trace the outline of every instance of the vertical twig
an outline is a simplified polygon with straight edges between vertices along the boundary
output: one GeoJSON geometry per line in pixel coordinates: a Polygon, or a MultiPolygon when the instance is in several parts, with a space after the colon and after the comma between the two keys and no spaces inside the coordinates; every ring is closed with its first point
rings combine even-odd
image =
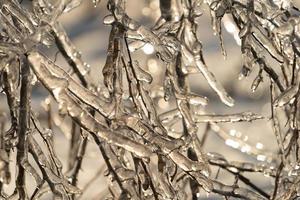
{"type": "Polygon", "coordinates": [[[23,166],[22,167],[22,162],[27,159],[28,146],[27,141],[27,135],[29,127],[30,113],[30,103],[31,93],[30,89],[31,85],[30,80],[30,71],[29,64],[26,57],[22,60],[21,67],[21,79],[22,77],[20,95],[19,118],[18,140],[17,149],[17,165],[18,171],[16,181],[16,189],[19,194],[19,199],[23,200],[27,198],[25,182],[25,170],[23,166]]]}

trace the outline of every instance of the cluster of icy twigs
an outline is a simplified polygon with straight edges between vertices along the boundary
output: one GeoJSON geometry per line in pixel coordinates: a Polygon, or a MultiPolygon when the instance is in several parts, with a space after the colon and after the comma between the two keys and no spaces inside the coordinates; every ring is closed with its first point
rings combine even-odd
{"type": "MultiPolygon", "coordinates": [[[[300,51],[300,24],[299,11],[289,0],[205,0],[160,0],[161,16],[153,28],[148,28],[131,19],[126,13],[126,0],[108,0],[107,7],[110,13],[104,20],[105,24],[111,26],[106,62],[103,71],[105,89],[95,87],[88,78],[88,65],[82,61],[80,53],[71,42],[58,20],[59,16],[84,3],[79,0],[35,0],[20,2],[16,0],[0,0],[0,67],[1,83],[10,112],[10,128],[5,130],[5,119],[0,122],[0,196],[5,199],[40,199],[46,193],[52,192],[54,199],[77,199],[85,191],[78,188],[78,176],[90,137],[95,141],[105,162],[110,180],[108,199],[185,199],[189,193],[196,200],[202,190],[211,193],[217,193],[227,199],[231,197],[246,199],[296,199],[300,194],[298,125],[300,114],[298,110],[300,51]],[[198,137],[198,124],[203,123],[231,145],[250,155],[258,156],[264,154],[245,142],[233,137],[225,131],[219,123],[257,120],[263,118],[250,112],[226,115],[207,114],[204,109],[208,102],[207,98],[191,92],[187,83],[188,74],[200,72],[225,105],[233,106],[234,102],[207,67],[202,54],[202,46],[197,37],[197,17],[201,16],[201,8],[207,5],[211,13],[213,29],[219,37],[223,56],[227,55],[222,41],[221,24],[223,16],[227,15],[237,29],[241,44],[241,52],[244,58],[241,76],[248,76],[255,67],[259,69],[251,88],[254,92],[264,77],[269,77],[272,109],[272,120],[279,151],[272,154],[270,159],[262,159],[262,163],[228,162],[223,155],[215,153],[205,153],[201,150],[205,140],[198,137]],[[157,106],[153,101],[153,91],[148,91],[153,77],[132,58],[132,52],[142,47],[149,42],[157,53],[158,57],[166,67],[162,95],[165,101],[175,101],[176,108],[159,114],[157,106]],[[50,99],[56,100],[61,115],[73,119],[68,172],[63,174],[61,163],[56,155],[53,140],[50,99]],[[47,98],[48,128],[42,127],[31,108],[31,90],[35,77],[53,97],[47,98]],[[56,46],[72,69],[70,74],[42,53],[39,46],[56,46]],[[245,172],[268,174],[275,184],[266,192],[244,175],[245,172]],[[211,166],[216,166],[232,174],[236,180],[233,185],[226,185],[211,176],[211,166]],[[16,151],[16,166],[15,189],[13,194],[8,194],[3,186],[11,182],[9,166],[12,151],[16,151]],[[36,189],[30,195],[27,189],[26,172],[35,178],[36,189]],[[285,128],[278,118],[278,113],[284,114],[287,122],[285,128]],[[34,164],[28,161],[29,153],[33,158],[34,164]],[[44,145],[37,141],[37,137],[42,137],[44,145]],[[182,126],[181,131],[174,127],[182,126]]],[[[97,5],[99,1],[92,1],[97,5]]]]}

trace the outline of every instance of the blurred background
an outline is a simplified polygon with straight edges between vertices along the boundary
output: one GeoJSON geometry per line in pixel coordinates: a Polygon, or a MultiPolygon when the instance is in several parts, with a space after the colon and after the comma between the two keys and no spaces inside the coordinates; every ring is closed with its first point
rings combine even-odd
{"type": "MultiPolygon", "coordinates": [[[[268,118],[270,117],[270,106],[269,81],[268,77],[264,76],[264,81],[259,87],[255,93],[251,92],[251,85],[257,73],[257,69],[253,72],[251,76],[242,80],[238,79],[242,66],[242,59],[239,45],[231,33],[230,24],[223,27],[223,35],[227,56],[226,61],[222,56],[218,39],[213,33],[210,16],[205,5],[203,5],[203,15],[198,18],[198,37],[202,41],[205,60],[209,68],[223,85],[231,96],[235,99],[235,107],[228,107],[220,102],[218,97],[210,88],[201,74],[189,75],[191,90],[209,98],[209,104],[205,111],[211,113],[228,114],[249,111],[262,115],[265,119],[249,123],[222,124],[223,128],[234,137],[246,141],[259,150],[264,151],[268,155],[276,152],[277,148],[276,138],[273,134],[268,118]]],[[[110,27],[103,24],[103,18],[109,13],[106,9],[106,1],[102,0],[96,8],[90,0],[85,0],[79,7],[64,15],[60,19],[70,38],[75,45],[82,53],[83,60],[91,65],[91,70],[90,77],[96,85],[102,82],[102,69],[105,63],[110,27]]],[[[160,16],[158,0],[128,0],[127,8],[129,16],[144,25],[150,28],[160,16]]],[[[157,58],[152,47],[147,46],[134,53],[133,57],[140,62],[141,66],[153,75],[154,79],[151,88],[155,89],[158,85],[161,85],[164,74],[164,66],[157,58]]],[[[210,130],[204,149],[205,152],[219,152],[226,156],[227,160],[238,161],[243,161],[260,162],[258,158],[244,154],[239,150],[228,146],[224,141],[210,130]]],[[[99,154],[96,146],[91,139],[88,146],[87,155],[84,159],[82,169],[79,175],[79,183],[81,188],[93,177],[100,171],[104,172],[103,162],[99,154]]],[[[99,194],[103,194],[108,193],[106,179],[101,174],[89,189],[87,193],[80,199],[101,199],[99,194]]],[[[42,101],[48,96],[47,92],[41,87],[37,85],[33,91],[34,97],[32,101],[34,111],[39,112],[41,119],[45,117],[42,101]]],[[[64,136],[60,138],[61,130],[56,129],[58,137],[55,137],[55,144],[60,147],[57,152],[66,167],[68,152],[68,141],[64,136]]],[[[267,190],[273,183],[270,178],[260,175],[252,174],[248,176],[262,188],[267,190]]],[[[56,63],[62,66],[67,65],[60,54],[56,54],[56,49],[48,49],[46,54],[53,59],[57,56],[56,63]]],[[[234,183],[234,178],[226,173],[220,172],[219,177],[225,183],[231,185],[234,183]]],[[[62,127],[69,129],[70,120],[61,121],[58,117],[55,123],[62,127]]],[[[7,112],[7,107],[5,96],[1,93],[1,111],[7,112]]],[[[157,105],[162,109],[167,109],[169,105],[164,101],[156,101],[157,105]]],[[[216,196],[203,194],[199,199],[219,199],[216,196]]],[[[199,137],[202,137],[205,126],[200,126],[199,137]]],[[[216,176],[217,170],[213,169],[212,177],[216,176]]],[[[300,1],[296,0],[294,4],[300,7],[300,1]]]]}

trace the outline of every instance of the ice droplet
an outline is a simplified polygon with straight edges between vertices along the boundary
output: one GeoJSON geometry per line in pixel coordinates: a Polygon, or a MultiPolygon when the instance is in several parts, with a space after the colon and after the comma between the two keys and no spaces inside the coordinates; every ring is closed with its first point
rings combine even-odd
{"type": "Polygon", "coordinates": [[[105,25],[111,25],[114,21],[115,23],[115,19],[113,15],[108,15],[104,17],[103,22],[105,25]]]}

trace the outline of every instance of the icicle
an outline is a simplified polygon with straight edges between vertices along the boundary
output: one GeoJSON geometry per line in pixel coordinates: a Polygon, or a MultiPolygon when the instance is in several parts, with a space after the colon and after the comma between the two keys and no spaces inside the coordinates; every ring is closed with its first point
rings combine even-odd
{"type": "Polygon", "coordinates": [[[79,6],[80,6],[80,5],[82,2],[82,0],[69,0],[69,1],[66,5],[64,11],[65,13],[69,12],[75,8],[79,6]]]}
{"type": "Polygon", "coordinates": [[[299,88],[298,83],[297,85],[293,85],[291,86],[282,93],[274,100],[273,105],[276,107],[280,107],[285,105],[290,102],[291,102],[291,101],[295,96],[298,92],[299,88]]]}
{"type": "Polygon", "coordinates": [[[222,86],[216,79],[214,75],[210,72],[204,62],[199,58],[198,57],[195,61],[196,64],[199,69],[208,82],[208,83],[213,90],[217,93],[222,101],[227,105],[231,107],[234,105],[234,100],[230,97],[222,86]]]}
{"type": "Polygon", "coordinates": [[[238,77],[239,80],[241,80],[246,77],[248,77],[251,71],[247,66],[243,65],[240,73],[238,77]]]}
{"type": "Polygon", "coordinates": [[[227,55],[224,45],[223,37],[222,34],[221,21],[226,11],[227,8],[228,10],[226,3],[224,3],[220,1],[214,1],[208,6],[210,6],[211,12],[212,24],[215,36],[216,35],[218,35],[219,39],[219,41],[223,57],[226,59],[227,55]]]}
{"type": "Polygon", "coordinates": [[[205,78],[212,89],[218,94],[220,98],[225,104],[229,106],[233,106],[234,104],[234,100],[230,97],[222,86],[216,79],[215,77],[208,69],[203,58],[202,51],[202,46],[200,42],[197,38],[197,36],[191,22],[187,21],[185,21],[185,29],[184,33],[185,37],[185,45],[181,45],[181,47],[183,51],[183,57],[185,57],[190,60],[193,61],[199,70],[205,78]],[[191,47],[193,48],[188,48],[191,47]]]}
{"type": "Polygon", "coordinates": [[[262,82],[263,78],[261,74],[261,71],[254,80],[251,86],[251,87],[252,92],[255,92],[261,82],[262,82]]]}

